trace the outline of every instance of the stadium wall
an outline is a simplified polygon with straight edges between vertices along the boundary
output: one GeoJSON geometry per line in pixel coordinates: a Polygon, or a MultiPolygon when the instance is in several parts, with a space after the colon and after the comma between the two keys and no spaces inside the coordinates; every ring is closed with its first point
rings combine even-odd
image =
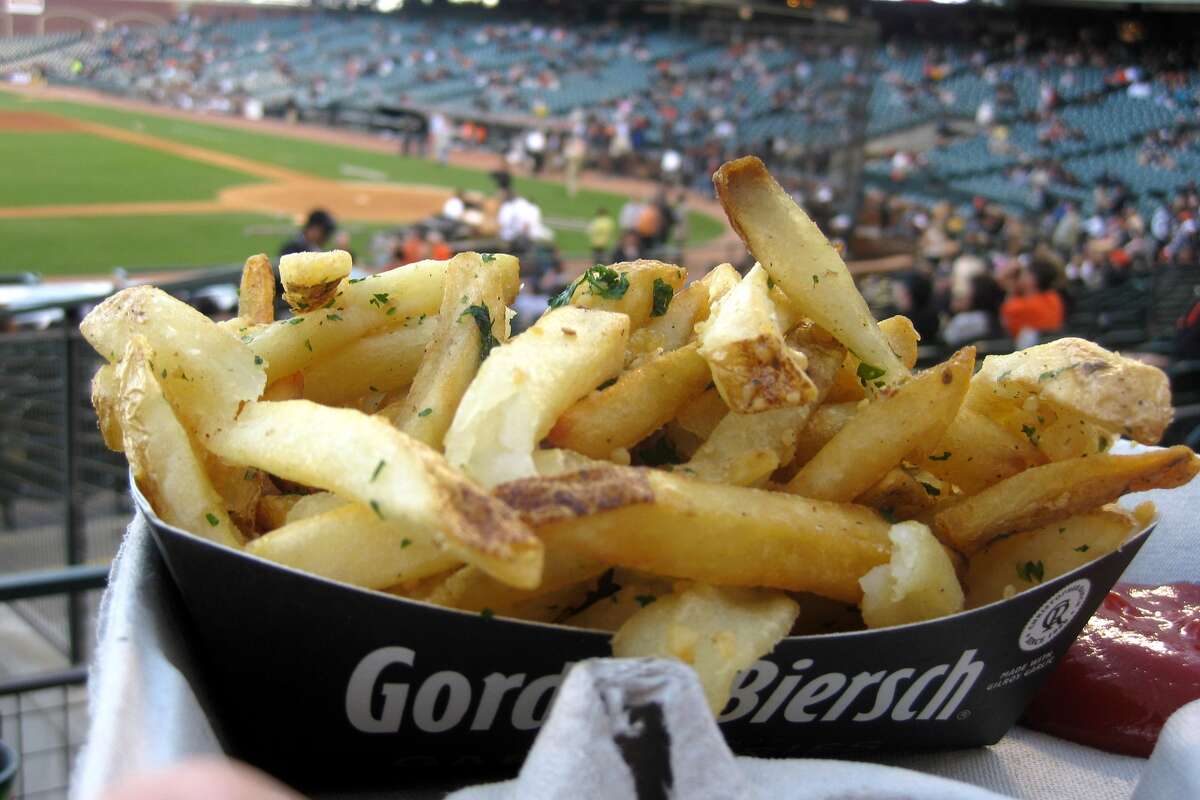
{"type": "Polygon", "coordinates": [[[284,9],[223,3],[193,3],[158,0],[44,0],[45,10],[41,15],[9,15],[5,9],[7,4],[0,0],[0,37],[7,35],[18,36],[90,32],[100,28],[118,25],[141,26],[161,26],[185,11],[198,17],[246,18],[295,9],[284,9]]]}

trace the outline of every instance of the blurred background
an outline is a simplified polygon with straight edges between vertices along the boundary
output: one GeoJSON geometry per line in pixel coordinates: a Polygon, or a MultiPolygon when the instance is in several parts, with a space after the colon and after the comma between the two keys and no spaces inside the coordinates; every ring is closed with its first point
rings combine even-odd
{"type": "Polygon", "coordinates": [[[534,320],[551,297],[591,264],[651,257],[685,265],[692,280],[724,260],[744,271],[751,262],[715,203],[709,176],[726,158],[756,154],[843,251],[875,313],[910,315],[921,334],[924,365],[971,341],[986,355],[1065,335],[1084,336],[1158,364],[1170,373],[1177,409],[1167,442],[1195,444],[1200,413],[1200,265],[1197,254],[1200,163],[1200,5],[1181,2],[883,2],[876,0],[666,0],[598,3],[503,0],[0,0],[0,705],[0,736],[25,754],[18,797],[65,797],[71,761],[87,720],[83,689],[98,597],[130,513],[124,459],[103,449],[87,395],[97,358],[78,337],[77,322],[100,298],[130,283],[152,281],[218,318],[235,312],[237,278],[246,255],[339,247],[353,251],[358,275],[469,249],[520,254],[525,284],[516,325],[534,320]]]}

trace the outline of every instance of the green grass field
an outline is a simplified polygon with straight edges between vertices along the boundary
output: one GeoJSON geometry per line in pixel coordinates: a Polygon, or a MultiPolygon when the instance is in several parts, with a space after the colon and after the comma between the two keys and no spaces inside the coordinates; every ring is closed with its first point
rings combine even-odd
{"type": "MultiPolygon", "coordinates": [[[[290,219],[259,214],[171,214],[124,217],[0,219],[0,272],[31,271],[47,274],[95,274],[119,266],[131,269],[180,267],[238,263],[250,252],[273,252],[290,228],[290,219]]],[[[259,178],[150,149],[79,132],[27,133],[1,131],[0,136],[0,208],[83,203],[198,201],[213,199],[224,186],[257,182],[259,178]]],[[[39,111],[130,130],[331,179],[354,179],[367,170],[390,182],[489,190],[493,187],[487,173],[351,147],[313,142],[105,107],[53,101],[32,101],[0,91],[0,110],[39,111]]],[[[586,220],[600,205],[616,212],[625,197],[583,190],[574,199],[567,196],[561,184],[518,177],[517,189],[541,206],[547,216],[586,220]]],[[[710,240],[721,233],[724,224],[707,215],[692,211],[688,220],[694,243],[710,240]]],[[[566,255],[586,254],[586,238],[575,230],[556,231],[556,241],[566,255]]],[[[356,251],[366,252],[368,238],[383,225],[346,224],[356,251]]]]}

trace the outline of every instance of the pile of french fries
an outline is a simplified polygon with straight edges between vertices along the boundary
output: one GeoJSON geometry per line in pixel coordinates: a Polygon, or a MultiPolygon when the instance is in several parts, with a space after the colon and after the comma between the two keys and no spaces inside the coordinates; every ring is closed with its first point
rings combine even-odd
{"type": "Polygon", "coordinates": [[[254,556],[354,585],[474,613],[610,630],[617,656],[674,656],[696,667],[714,710],[722,708],[735,675],[791,633],[924,621],[1002,599],[1110,552],[1151,520],[1153,508],[1124,511],[1112,503],[1126,492],[1182,485],[1200,471],[1200,460],[1183,446],[1119,456],[1108,452],[1120,437],[1154,444],[1172,417],[1165,374],[1075,338],[977,362],[969,346],[933,368],[914,374],[918,335],[903,316],[876,323],[835,248],[753,157],[724,164],[713,179],[730,221],[759,263],[743,277],[724,263],[688,285],[684,268],[649,260],[593,267],[573,283],[529,330],[510,337],[510,308],[520,288],[518,260],[508,255],[465,253],[352,281],[350,256],[340,252],[284,256],[278,267],[292,317],[274,320],[275,275],[264,255],[246,261],[237,318],[218,324],[152,286],[124,289],[94,309],[80,328],[107,362],[94,377],[93,399],[107,444],[126,453],[139,488],[163,521],[254,556]]]}

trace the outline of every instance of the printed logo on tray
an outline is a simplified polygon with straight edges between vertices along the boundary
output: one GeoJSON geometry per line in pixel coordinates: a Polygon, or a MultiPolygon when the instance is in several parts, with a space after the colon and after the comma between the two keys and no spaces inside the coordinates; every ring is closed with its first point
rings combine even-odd
{"type": "MultiPolygon", "coordinates": [[[[841,721],[866,722],[888,718],[897,722],[958,719],[968,711],[955,715],[984,670],[985,662],[976,659],[977,649],[964,651],[954,664],[942,663],[920,670],[910,667],[853,674],[815,670],[815,660],[807,658],[792,662],[790,674],[773,662],[761,660],[735,678],[729,705],[718,721],[725,723],[745,718],[754,725],[780,719],[793,723],[841,721]]],[[[535,677],[493,673],[474,683],[459,671],[439,670],[418,681],[404,680],[419,659],[416,650],[394,645],[369,652],[358,664],[349,679],[345,700],[346,715],[352,726],[363,733],[395,733],[408,726],[432,734],[459,728],[490,731],[496,724],[521,730],[532,730],[542,726],[555,693],[573,664],[567,663],[559,673],[535,677]]]]}
{"type": "Polygon", "coordinates": [[[1032,651],[1040,648],[1050,642],[1071,623],[1081,610],[1088,596],[1091,584],[1087,578],[1080,578],[1055,593],[1039,608],[1026,624],[1020,635],[1019,646],[1024,651],[1032,651]]]}

